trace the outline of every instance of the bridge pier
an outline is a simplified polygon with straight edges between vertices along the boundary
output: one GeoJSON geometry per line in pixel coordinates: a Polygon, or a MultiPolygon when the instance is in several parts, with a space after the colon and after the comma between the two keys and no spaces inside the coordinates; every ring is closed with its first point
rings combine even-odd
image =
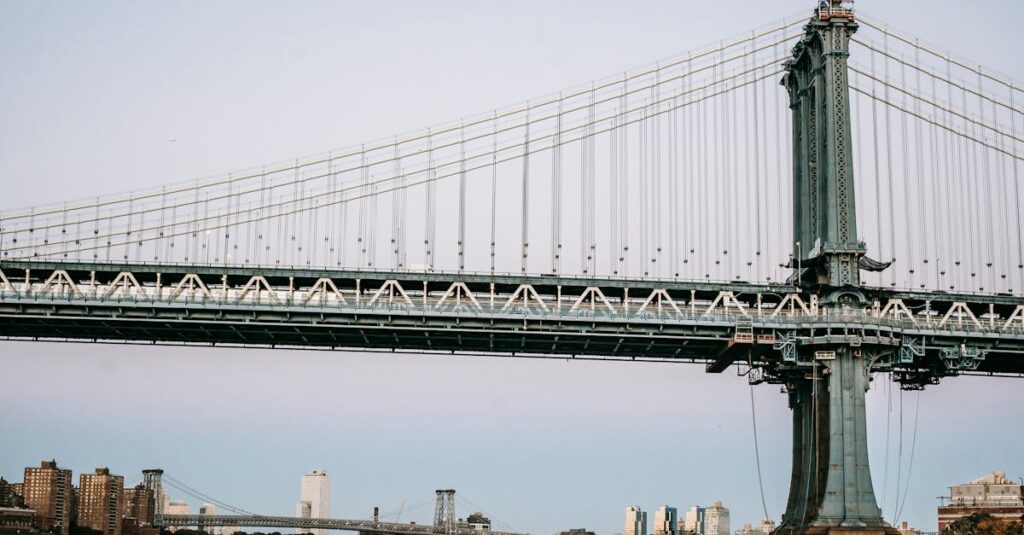
{"type": "Polygon", "coordinates": [[[869,371],[864,354],[857,347],[841,346],[823,350],[819,347],[802,350],[800,361],[811,363],[808,373],[796,376],[787,381],[790,406],[793,412],[793,461],[790,491],[786,510],[776,534],[784,535],[823,534],[854,534],[887,535],[899,533],[884,521],[874,494],[867,451],[865,394],[869,384],[869,371]]]}

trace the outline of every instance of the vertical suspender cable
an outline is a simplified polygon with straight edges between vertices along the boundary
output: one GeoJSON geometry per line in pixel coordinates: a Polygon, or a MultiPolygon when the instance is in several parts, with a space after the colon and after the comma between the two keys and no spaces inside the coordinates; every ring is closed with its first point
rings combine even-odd
{"type": "Polygon", "coordinates": [[[324,241],[325,247],[325,257],[323,265],[326,267],[330,267],[333,261],[336,244],[336,214],[337,208],[336,204],[338,192],[337,182],[337,178],[334,171],[334,162],[333,153],[329,151],[327,161],[328,188],[327,201],[329,204],[326,217],[327,221],[327,227],[325,231],[324,241]]]}
{"type": "Polygon", "coordinates": [[[645,278],[650,274],[647,243],[650,211],[649,206],[649,198],[647,181],[648,173],[648,148],[647,144],[648,136],[649,103],[645,100],[642,109],[642,119],[640,123],[638,134],[639,147],[640,209],[640,258],[642,273],[645,278]]]}
{"type": "MultiPolygon", "coordinates": [[[[608,233],[608,238],[611,254],[608,255],[608,272],[612,275],[618,275],[618,260],[621,256],[618,247],[618,238],[620,238],[620,230],[618,230],[618,187],[618,148],[618,139],[620,135],[618,123],[623,112],[620,102],[615,101],[615,113],[611,120],[611,130],[608,134],[608,207],[609,216],[608,233]]],[[[561,119],[561,105],[559,101],[558,114],[559,120],[561,119]]],[[[559,121],[558,128],[561,133],[561,122],[559,121]]]]}
{"type": "MultiPolygon", "coordinates": [[[[159,229],[158,240],[154,252],[153,261],[160,261],[160,255],[164,253],[164,259],[169,260],[169,254],[166,250],[165,226],[166,187],[161,187],[161,207],[159,213],[159,229]]],[[[76,236],[79,235],[76,228],[76,236]]]]}
{"type": "MultiPolygon", "coordinates": [[[[392,267],[399,270],[402,267],[400,258],[399,235],[402,229],[400,225],[399,217],[402,210],[401,203],[401,195],[405,192],[404,184],[399,183],[397,188],[391,192],[392,201],[391,226],[391,245],[392,267]]],[[[397,178],[402,175],[401,168],[401,159],[399,143],[396,135],[393,145],[393,167],[392,172],[393,176],[397,178]]]]}
{"type": "MultiPolygon", "coordinates": [[[[935,283],[931,288],[941,288],[940,272],[941,268],[940,263],[944,258],[945,254],[942,245],[942,239],[938,237],[944,234],[941,225],[940,208],[942,201],[942,185],[939,181],[941,172],[939,162],[939,134],[937,126],[940,122],[937,110],[933,110],[932,123],[928,127],[931,151],[931,182],[930,187],[932,194],[932,223],[935,239],[932,267],[930,271],[934,271],[935,283]]],[[[937,99],[936,85],[933,77],[931,94],[937,99]]]]}
{"type": "MultiPolygon", "coordinates": [[[[966,203],[968,199],[962,193],[961,183],[964,176],[962,146],[962,138],[954,135],[949,131],[947,138],[952,147],[948,147],[947,153],[952,161],[952,176],[950,180],[951,186],[947,200],[947,213],[958,213],[953,211],[954,199],[959,199],[959,203],[966,203]]],[[[950,252],[953,259],[953,271],[951,289],[960,283],[960,265],[965,245],[962,234],[964,225],[953,223],[953,241],[950,248],[950,252]]],[[[953,103],[953,85],[947,81],[947,97],[951,110],[953,103]]],[[[954,118],[951,111],[947,111],[946,120],[949,128],[953,128],[954,118]]],[[[946,61],[947,80],[951,80],[951,63],[947,54],[946,61]]]]}
{"type": "Polygon", "coordinates": [[[668,123],[670,131],[669,140],[669,157],[670,167],[668,176],[669,184],[669,191],[668,215],[671,219],[671,234],[670,238],[671,266],[670,272],[673,278],[678,278],[680,274],[679,262],[680,254],[680,219],[681,215],[679,195],[680,185],[679,156],[678,151],[679,139],[680,117],[682,113],[680,109],[682,96],[678,94],[671,99],[671,112],[668,123]]]}
{"type": "Polygon", "coordinates": [[[622,275],[628,274],[629,229],[630,228],[629,205],[630,176],[629,169],[629,135],[628,86],[628,77],[624,72],[622,86],[622,93],[620,97],[620,105],[623,115],[623,125],[621,129],[621,138],[620,147],[621,155],[620,162],[621,166],[620,181],[622,188],[621,206],[622,248],[619,266],[619,270],[622,275]]]}
{"type": "Polygon", "coordinates": [[[293,183],[294,181],[292,201],[288,205],[289,233],[283,251],[288,255],[288,259],[283,259],[288,263],[285,265],[296,265],[298,261],[293,248],[296,244],[296,235],[300,232],[299,225],[301,221],[301,214],[297,212],[294,208],[299,207],[302,196],[300,189],[300,181],[299,179],[300,171],[297,158],[293,167],[293,183]]]}
{"type": "Polygon", "coordinates": [[[202,245],[203,253],[203,263],[209,263],[209,256],[210,246],[209,241],[210,231],[208,230],[209,220],[209,193],[207,192],[204,197],[203,210],[203,225],[200,237],[203,243],[202,245]]]}
{"type": "MultiPolygon", "coordinates": [[[[588,167],[589,159],[588,155],[589,149],[589,145],[587,135],[589,132],[589,125],[585,124],[581,130],[580,143],[580,216],[581,220],[580,231],[579,254],[581,268],[581,272],[585,274],[589,274],[589,263],[590,259],[588,255],[589,235],[588,231],[589,227],[589,211],[588,206],[589,188],[588,167]]],[[[589,120],[589,106],[587,112],[587,117],[589,120]]]]}
{"type": "MultiPolygon", "coordinates": [[[[922,120],[914,117],[917,169],[915,175],[915,183],[916,195],[921,200],[920,204],[919,223],[923,230],[922,257],[922,282],[926,284],[928,279],[929,249],[929,236],[928,203],[923,202],[926,193],[929,189],[934,189],[934,185],[924,186],[925,179],[924,164],[924,154],[922,146],[923,141],[922,126],[922,120]]],[[[917,95],[922,95],[921,88],[921,69],[915,69],[915,87],[917,95]]],[[[915,112],[918,117],[923,117],[921,110],[921,98],[915,98],[915,112]]],[[[920,65],[919,54],[919,49],[915,47],[915,64],[920,65]]]]}
{"type": "MultiPolygon", "coordinates": [[[[942,138],[936,142],[941,143],[942,149],[941,167],[942,181],[941,204],[935,206],[937,211],[941,209],[943,213],[950,214],[948,204],[952,196],[951,175],[953,171],[953,158],[951,154],[949,129],[942,128],[936,133],[942,138]]],[[[954,234],[954,229],[950,228],[952,224],[949,217],[940,217],[941,233],[935,233],[939,237],[937,245],[940,249],[937,255],[938,282],[937,287],[945,290],[945,275],[949,267],[949,261],[953,254],[953,247],[950,247],[954,234]]],[[[948,112],[944,114],[937,112],[941,119],[937,124],[941,125],[948,122],[948,112]]],[[[938,88],[936,78],[932,78],[933,95],[938,99],[938,88]]]]}
{"type": "MultiPolygon", "coordinates": [[[[755,277],[760,278],[761,272],[762,237],[761,222],[761,184],[764,177],[761,167],[761,128],[762,122],[760,116],[759,93],[758,89],[764,87],[764,83],[760,82],[751,86],[751,90],[753,94],[753,129],[751,133],[753,143],[754,163],[755,199],[755,230],[756,238],[755,257],[756,265],[753,270],[756,275],[748,275],[752,281],[755,277]]],[[[756,50],[756,36],[753,36],[751,47],[756,50]]],[[[752,63],[756,64],[756,55],[752,63]]]]}
{"type": "MultiPolygon", "coordinates": [[[[341,188],[340,195],[340,224],[338,245],[339,253],[339,266],[348,267],[347,260],[347,250],[348,246],[347,237],[348,209],[348,203],[346,196],[345,188],[341,188]]],[[[342,178],[340,183],[344,184],[344,179],[342,178]]]]}
{"type": "MultiPolygon", "coordinates": [[[[1024,293],[1024,229],[1024,220],[1022,220],[1021,213],[1020,179],[1018,171],[1019,165],[1018,148],[1019,144],[1015,143],[1013,146],[1013,177],[1016,221],[1017,247],[1017,267],[1020,280],[1020,285],[1017,292],[1024,293]]],[[[1012,111],[1010,114],[1011,135],[1016,138],[1016,117],[1012,111]]],[[[1014,95],[1016,91],[1011,81],[1010,90],[1010,107],[1014,109],[1014,95]]]]}
{"type": "MultiPolygon", "coordinates": [[[[1009,211],[1006,204],[1008,196],[999,192],[1008,192],[1009,188],[1006,182],[1005,158],[1003,154],[994,151],[992,152],[997,168],[997,174],[998,188],[992,202],[996,203],[999,209],[1000,229],[992,229],[995,235],[1001,236],[1002,242],[996,253],[1002,258],[993,259],[1002,272],[1000,276],[1002,286],[996,287],[997,282],[994,280],[992,291],[1007,291],[1007,284],[1012,284],[1012,280],[1007,279],[1008,275],[1006,269],[1012,261],[1012,257],[1009,232],[1004,231],[1009,228],[1009,211]]],[[[1006,142],[1015,147],[1016,143],[1011,139],[1006,139],[1006,132],[1001,129],[1000,134],[1006,142]]],[[[994,124],[998,117],[998,107],[993,101],[992,106],[994,124]]],[[[1012,123],[1012,111],[1010,117],[1012,123]]],[[[995,277],[995,271],[992,276],[995,277]]]]}
{"type": "Polygon", "coordinates": [[[491,273],[495,273],[495,260],[496,254],[495,250],[496,238],[496,198],[497,176],[497,157],[498,151],[497,146],[498,130],[497,111],[495,111],[492,121],[493,125],[492,142],[492,154],[491,169],[492,173],[491,188],[491,211],[490,246],[490,269],[491,273]]]}
{"type": "Polygon", "coordinates": [[[232,233],[230,220],[232,212],[231,207],[231,202],[236,199],[232,196],[233,188],[233,181],[231,178],[231,174],[229,174],[227,197],[227,212],[225,216],[225,229],[217,229],[219,234],[223,230],[224,235],[223,262],[227,265],[230,255],[230,237],[232,233]]]}
{"type": "MultiPolygon", "coordinates": [[[[711,100],[703,100],[707,93],[706,89],[701,89],[701,97],[702,103],[695,112],[699,126],[701,145],[695,148],[698,166],[698,193],[696,202],[698,216],[695,231],[698,235],[699,251],[698,255],[706,255],[709,249],[707,245],[710,240],[710,232],[707,232],[709,207],[714,201],[708,197],[712,194],[709,184],[710,176],[710,164],[711,154],[709,154],[708,114],[712,104],[711,100]]],[[[706,263],[710,260],[710,256],[704,258],[697,269],[705,271],[705,278],[709,277],[706,263]]],[[[699,272],[695,275],[700,276],[699,272]]]]}
{"type": "Polygon", "coordinates": [[[365,145],[362,145],[360,153],[360,171],[361,181],[360,196],[358,214],[358,232],[357,243],[359,250],[359,259],[358,263],[360,266],[367,265],[367,246],[365,239],[368,224],[367,217],[367,206],[369,187],[369,171],[367,163],[367,154],[365,149],[365,145]]]}
{"type": "MultiPolygon", "coordinates": [[[[151,238],[147,237],[146,214],[150,211],[148,205],[150,201],[142,199],[140,208],[138,212],[139,215],[138,228],[137,232],[131,232],[131,240],[125,240],[131,242],[131,247],[134,251],[134,260],[138,263],[141,259],[141,255],[144,247],[151,245],[149,242],[151,238]]],[[[66,236],[66,232],[62,229],[62,238],[66,236]]],[[[229,197],[229,203],[228,207],[230,210],[230,203],[231,197],[229,197]]],[[[226,234],[230,230],[225,230],[226,234]]]]}
{"type": "MultiPolygon", "coordinates": [[[[728,124],[728,93],[715,98],[717,122],[715,126],[716,135],[715,158],[717,163],[716,172],[716,193],[710,202],[714,208],[716,219],[721,218],[715,226],[719,231],[714,245],[715,253],[716,276],[718,280],[724,280],[722,276],[723,261],[728,259],[722,256],[723,251],[727,254],[728,235],[729,227],[727,220],[728,216],[723,213],[728,200],[727,165],[727,137],[726,128],[728,124]]],[[[725,80],[724,47],[719,48],[720,64],[713,69],[716,75],[714,91],[720,91],[727,84],[725,80]]]]}
{"type": "Polygon", "coordinates": [[[588,216],[588,266],[590,274],[595,275],[597,263],[596,242],[596,191],[597,187],[596,180],[596,96],[593,86],[590,92],[590,99],[588,111],[588,127],[587,142],[589,147],[587,164],[588,196],[587,202],[588,216]]]}
{"type": "Polygon", "coordinates": [[[522,207],[521,230],[521,244],[522,249],[521,268],[521,273],[525,274],[527,272],[528,260],[529,220],[528,222],[529,210],[529,154],[530,132],[530,115],[529,104],[527,103],[526,108],[526,112],[522,161],[523,162],[522,173],[522,207]]]}
{"type": "MultiPolygon", "coordinates": [[[[978,145],[965,139],[965,153],[967,157],[969,174],[964,177],[977,177],[980,173],[979,166],[978,145]]],[[[971,246],[970,290],[974,291],[981,260],[981,245],[976,243],[975,239],[968,240],[971,246]]],[[[973,214],[980,214],[982,209],[979,192],[974,180],[967,179],[969,206],[973,214]]],[[[967,118],[968,103],[966,91],[961,91],[964,114],[963,121],[964,133],[970,135],[975,133],[974,125],[967,118]]],[[[979,236],[980,230],[975,217],[968,217],[970,236],[975,237],[979,236]]]]}
{"type": "MultiPolygon", "coordinates": [[[[244,257],[244,262],[246,265],[250,263],[250,258],[257,263],[256,256],[258,250],[254,247],[250,249],[250,246],[253,242],[253,237],[254,225],[250,224],[245,225],[246,232],[244,257]]],[[[246,212],[250,214],[254,212],[253,203],[250,199],[247,204],[246,212]]]]}
{"type": "Polygon", "coordinates": [[[399,177],[399,190],[400,194],[398,211],[397,256],[397,268],[402,269],[407,267],[407,237],[408,233],[407,216],[408,194],[407,177],[402,166],[402,159],[399,146],[396,144],[396,149],[395,171],[399,177]]]}
{"type": "MultiPolygon", "coordinates": [[[[983,209],[977,213],[987,212],[988,218],[988,227],[983,234],[990,237],[987,241],[987,257],[984,263],[989,273],[990,288],[995,285],[994,275],[992,271],[994,260],[994,245],[995,239],[990,239],[996,235],[994,214],[996,207],[994,206],[995,200],[992,196],[991,184],[993,179],[990,166],[990,151],[983,145],[978,147],[979,143],[974,144],[981,153],[982,165],[982,172],[981,176],[984,182],[984,199],[979,199],[983,209]]],[[[985,106],[981,94],[983,90],[982,67],[978,65],[978,103],[979,123],[984,124],[985,118],[984,110],[985,106]]],[[[983,140],[983,132],[975,125],[975,137],[983,140]]],[[[997,124],[995,116],[992,116],[993,125],[997,124]]],[[[982,284],[986,284],[983,276],[979,282],[982,284]]]]}
{"type": "Polygon", "coordinates": [[[684,119],[686,130],[684,138],[684,155],[685,171],[684,192],[687,208],[685,212],[680,211],[676,218],[680,220],[684,212],[686,220],[684,246],[685,250],[683,262],[684,266],[683,273],[684,277],[693,277],[691,270],[692,266],[691,262],[695,246],[697,226],[693,220],[696,212],[695,205],[698,201],[696,191],[697,172],[694,155],[695,150],[694,143],[697,138],[694,129],[694,114],[693,106],[689,104],[695,99],[690,93],[692,69],[692,57],[688,56],[687,60],[686,73],[680,82],[687,102],[684,119]]]}
{"type": "MultiPolygon", "coordinates": [[[[134,200],[134,195],[129,195],[127,207],[128,210],[126,218],[125,229],[126,227],[123,254],[123,260],[128,261],[129,259],[130,245],[129,245],[132,240],[131,236],[132,220],[134,200]]],[[[44,229],[44,244],[48,242],[49,225],[46,225],[47,229],[44,229]]]]}
{"type": "MultiPolygon", "coordinates": [[[[62,208],[61,223],[61,235],[60,239],[61,243],[61,258],[68,258],[67,250],[68,246],[67,241],[67,219],[68,215],[67,210],[67,203],[65,202],[62,208]]],[[[0,249],[2,249],[2,234],[0,234],[0,249]]],[[[138,249],[136,249],[136,261],[138,261],[138,249]]],[[[140,228],[145,228],[144,224],[140,223],[140,228]]],[[[145,211],[143,209],[142,214],[144,215],[145,211]]]]}
{"type": "Polygon", "coordinates": [[[304,236],[308,235],[307,221],[308,217],[307,212],[307,204],[311,203],[311,199],[307,199],[306,192],[306,181],[305,176],[306,172],[304,168],[301,172],[297,173],[296,178],[298,182],[299,190],[298,197],[293,204],[292,211],[297,212],[295,215],[297,223],[292,236],[293,254],[295,255],[293,260],[292,265],[303,265],[302,255],[303,251],[304,236]],[[299,179],[300,176],[304,178],[299,179]]]}
{"type": "MultiPolygon", "coordinates": [[[[912,233],[913,222],[912,211],[917,202],[912,203],[910,198],[911,194],[910,184],[911,180],[910,163],[911,157],[909,153],[907,120],[908,122],[908,113],[901,112],[900,116],[901,122],[901,144],[902,150],[900,156],[902,161],[903,173],[902,180],[903,184],[904,224],[906,246],[908,261],[908,271],[910,284],[912,288],[916,262],[912,233]]],[[[901,63],[900,75],[901,79],[901,87],[907,87],[906,80],[906,68],[905,63],[901,63]]],[[[903,109],[909,109],[906,94],[902,94],[903,109]]]]}
{"type": "Polygon", "coordinates": [[[738,190],[739,180],[739,169],[737,157],[740,152],[740,134],[737,126],[739,90],[729,90],[727,94],[728,112],[730,116],[730,128],[725,139],[726,150],[727,180],[727,194],[723,202],[727,206],[726,221],[726,247],[724,254],[726,261],[726,279],[738,278],[738,271],[736,255],[737,251],[735,247],[738,243],[737,231],[739,226],[738,217],[746,217],[749,212],[739,213],[740,207],[737,201],[741,195],[738,190]],[[733,249],[733,256],[728,255],[728,249],[733,249]]]}
{"type": "Polygon", "coordinates": [[[551,232],[551,271],[554,275],[559,273],[561,246],[561,204],[562,190],[561,177],[562,167],[561,156],[563,99],[560,94],[557,106],[556,131],[552,139],[552,184],[551,207],[552,211],[551,232]]]}
{"type": "MultiPolygon", "coordinates": [[[[889,249],[891,256],[891,261],[895,262],[896,259],[895,254],[896,249],[895,240],[895,230],[893,181],[892,158],[892,149],[891,106],[885,106],[886,150],[887,181],[888,191],[887,201],[889,210],[887,225],[890,227],[890,236],[889,249]]],[[[888,58],[883,58],[885,75],[885,81],[889,80],[889,62],[888,58]]],[[[883,87],[884,98],[886,102],[891,102],[889,91],[889,85],[887,84],[883,87]]],[[[883,35],[883,48],[888,52],[888,30],[885,29],[883,35]]],[[[893,270],[890,270],[890,285],[895,287],[895,274],[893,270]]]]}
{"type": "Polygon", "coordinates": [[[436,173],[434,166],[433,151],[432,132],[428,128],[427,139],[427,151],[428,155],[427,178],[428,182],[426,188],[426,205],[425,210],[426,214],[425,237],[425,258],[428,268],[432,271],[434,267],[434,256],[435,214],[434,210],[435,202],[435,184],[434,180],[436,173]]]}
{"type": "MultiPolygon", "coordinates": [[[[791,201],[787,202],[784,193],[790,191],[787,182],[792,182],[783,173],[784,154],[779,145],[788,147],[788,143],[782,143],[784,116],[788,107],[785,96],[777,92],[776,104],[773,108],[775,121],[775,148],[776,171],[779,182],[777,201],[774,206],[792,205],[791,201]]],[[[785,226],[784,217],[778,217],[778,235],[780,254],[785,256],[786,245],[789,241],[785,233],[785,226]]],[[[782,46],[780,43],[776,48],[776,57],[780,57],[782,46]]],[[[790,218],[794,217],[790,213],[790,218]]]]}
{"type": "Polygon", "coordinates": [[[655,73],[655,81],[652,90],[652,99],[654,106],[652,111],[654,118],[651,125],[653,154],[652,155],[652,178],[654,186],[652,199],[653,207],[652,213],[653,233],[654,244],[653,242],[652,270],[656,276],[661,276],[662,228],[661,206],[663,202],[662,190],[661,133],[661,127],[662,117],[660,111],[660,66],[655,73]]]}
{"type": "Polygon", "coordinates": [[[460,163],[459,188],[458,243],[458,268],[460,272],[465,269],[465,238],[466,194],[466,160],[465,137],[465,126],[463,121],[460,127],[460,163]]]}
{"type": "Polygon", "coordinates": [[[377,216],[380,197],[378,193],[378,181],[372,179],[368,167],[367,172],[369,183],[369,191],[365,194],[369,195],[369,200],[370,204],[369,209],[368,232],[368,267],[372,267],[376,266],[377,231],[379,225],[377,216]]]}
{"type": "MultiPolygon", "coordinates": [[[[194,189],[194,199],[192,224],[191,241],[186,241],[186,248],[185,261],[189,261],[190,257],[193,261],[196,259],[197,251],[197,240],[199,213],[199,203],[200,193],[197,180],[197,185],[194,189]]],[[[99,197],[96,201],[99,202],[99,197]]]]}

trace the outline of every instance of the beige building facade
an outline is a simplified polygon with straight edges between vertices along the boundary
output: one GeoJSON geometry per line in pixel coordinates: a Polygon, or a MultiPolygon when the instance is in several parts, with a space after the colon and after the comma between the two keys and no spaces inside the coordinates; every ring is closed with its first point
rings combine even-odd
{"type": "Polygon", "coordinates": [[[977,513],[987,514],[998,520],[1009,522],[1018,521],[1024,516],[1024,485],[1016,481],[1009,480],[1004,472],[997,471],[971,481],[950,487],[950,496],[943,499],[945,503],[938,507],[938,528],[940,532],[949,524],[959,519],[977,513]]]}
{"type": "Polygon", "coordinates": [[[664,505],[655,511],[654,523],[652,530],[653,535],[677,535],[678,529],[677,508],[664,505]]]}
{"type": "Polygon", "coordinates": [[[647,535],[647,514],[638,506],[631,506],[626,509],[626,518],[624,531],[624,535],[647,535]]]}

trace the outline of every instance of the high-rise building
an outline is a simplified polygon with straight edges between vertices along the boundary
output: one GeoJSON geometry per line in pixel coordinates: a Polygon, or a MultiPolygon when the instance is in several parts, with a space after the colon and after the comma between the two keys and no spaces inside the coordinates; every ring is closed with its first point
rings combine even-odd
{"type": "Polygon", "coordinates": [[[24,502],[24,482],[20,483],[10,483],[10,488],[16,498],[24,502]]]}
{"type": "MultiPolygon", "coordinates": [[[[199,516],[212,516],[216,514],[214,505],[206,502],[203,502],[199,508],[199,516]]],[[[198,527],[200,531],[204,531],[209,534],[213,535],[215,532],[215,527],[201,522],[198,527]]]]}
{"type": "Polygon", "coordinates": [[[626,509],[626,518],[625,522],[624,535],[647,535],[647,514],[643,512],[639,506],[631,506],[626,509]]]}
{"type": "MultiPolygon", "coordinates": [[[[325,470],[321,469],[310,472],[302,477],[300,489],[300,499],[296,508],[296,516],[302,518],[329,518],[329,506],[330,488],[328,476],[325,470]]],[[[316,529],[312,530],[298,529],[296,533],[311,532],[315,535],[327,535],[325,529],[316,529]]]]}
{"type": "Polygon", "coordinates": [[[682,522],[682,533],[692,535],[704,535],[704,518],[705,508],[698,506],[692,506],[686,513],[682,522]]]}
{"type": "Polygon", "coordinates": [[[775,522],[770,519],[764,519],[759,526],[753,526],[750,524],[746,524],[735,532],[735,535],[764,535],[771,534],[775,529],[775,522]]]}
{"type": "Polygon", "coordinates": [[[140,484],[133,488],[125,489],[124,494],[124,502],[125,506],[123,514],[125,518],[133,519],[141,526],[152,526],[154,521],[155,509],[155,499],[153,490],[148,488],[144,484],[140,484]]]}
{"type": "Polygon", "coordinates": [[[491,520],[485,516],[483,512],[475,512],[469,515],[468,515],[464,522],[460,522],[460,524],[464,524],[466,528],[476,531],[491,531],[491,520]]]}
{"type": "Polygon", "coordinates": [[[24,500],[22,494],[22,484],[13,484],[0,477],[0,507],[13,508],[20,508],[24,506],[24,500]]]}
{"type": "Polygon", "coordinates": [[[104,535],[121,535],[121,520],[124,507],[124,477],[111,474],[109,468],[97,468],[94,474],[81,474],[79,488],[77,523],[79,527],[89,528],[100,532],[104,535]]]}
{"type": "Polygon", "coordinates": [[[730,525],[729,510],[723,506],[722,501],[716,501],[713,506],[707,507],[704,511],[704,530],[702,535],[731,535],[730,525]]]}
{"type": "Polygon", "coordinates": [[[998,471],[977,479],[950,487],[950,497],[943,497],[943,504],[938,507],[938,526],[940,533],[949,524],[961,518],[976,514],[988,514],[994,519],[1007,522],[1021,519],[1024,514],[1024,486],[1007,478],[1004,472],[998,471]]]}
{"type": "Polygon", "coordinates": [[[54,460],[42,462],[39,468],[26,468],[24,474],[24,500],[27,507],[36,511],[38,527],[41,531],[50,531],[64,535],[68,535],[72,520],[72,470],[59,468],[54,460]]]}
{"type": "MultiPolygon", "coordinates": [[[[189,506],[187,502],[183,501],[172,501],[169,496],[165,491],[164,498],[166,502],[163,508],[164,514],[175,515],[186,515],[190,514],[189,506]]],[[[182,528],[170,527],[166,530],[173,532],[182,528]]]]}
{"type": "Polygon", "coordinates": [[[166,514],[175,515],[188,515],[190,512],[188,503],[183,501],[178,501],[168,500],[167,504],[165,508],[166,514]]]}
{"type": "Polygon", "coordinates": [[[678,525],[677,512],[676,508],[663,505],[656,511],[654,519],[654,524],[652,528],[654,535],[677,535],[678,525]]]}

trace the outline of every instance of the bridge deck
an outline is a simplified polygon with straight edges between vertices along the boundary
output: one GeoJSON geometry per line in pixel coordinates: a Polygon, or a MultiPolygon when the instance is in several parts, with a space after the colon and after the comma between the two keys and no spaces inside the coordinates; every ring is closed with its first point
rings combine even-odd
{"type": "MultiPolygon", "coordinates": [[[[209,515],[187,514],[185,515],[162,515],[162,525],[166,527],[215,526],[231,526],[288,529],[328,529],[387,534],[412,535],[439,534],[464,535],[479,534],[480,532],[469,528],[457,527],[449,531],[430,525],[410,523],[399,523],[365,520],[329,519],[250,515],[209,515]]],[[[489,531],[493,535],[522,535],[513,532],[489,531]]]]}
{"type": "Polygon", "coordinates": [[[719,371],[734,361],[754,362],[775,354],[786,337],[799,343],[842,343],[854,339],[896,348],[915,338],[917,355],[904,366],[933,370],[940,362],[940,352],[969,344],[983,348],[986,353],[969,372],[1024,373],[1024,299],[1015,296],[924,293],[867,289],[874,302],[862,308],[830,309],[789,286],[735,282],[717,283],[670,280],[631,280],[478,274],[307,270],[299,268],[222,268],[174,265],[5,262],[0,265],[0,336],[7,338],[352,349],[430,351],[710,362],[719,371]],[[750,328],[749,352],[737,343],[737,324],[750,328]],[[725,363],[721,357],[738,346],[740,351],[725,363]]]}

